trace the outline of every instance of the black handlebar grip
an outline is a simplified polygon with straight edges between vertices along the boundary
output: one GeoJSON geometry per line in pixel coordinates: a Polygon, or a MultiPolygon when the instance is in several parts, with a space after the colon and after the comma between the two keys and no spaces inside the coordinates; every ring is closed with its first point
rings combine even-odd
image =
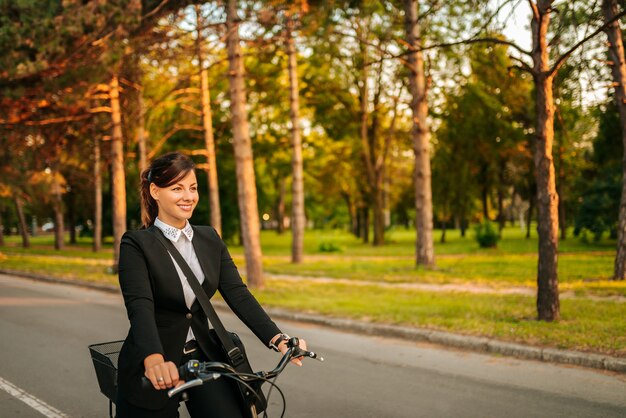
{"type": "Polygon", "coordinates": [[[141,388],[144,390],[153,389],[154,391],[154,387],[150,381],[146,376],[142,376],[141,381],[141,388]]]}

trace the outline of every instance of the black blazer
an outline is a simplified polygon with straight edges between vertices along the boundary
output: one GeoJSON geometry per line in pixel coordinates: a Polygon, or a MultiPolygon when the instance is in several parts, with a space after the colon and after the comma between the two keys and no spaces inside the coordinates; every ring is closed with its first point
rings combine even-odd
{"type": "MultiPolygon", "coordinates": [[[[209,336],[206,316],[196,300],[189,310],[186,305],[180,279],[170,255],[154,234],[160,232],[154,225],[147,229],[126,232],[121,239],[119,266],[119,280],[130,323],[130,330],[121,350],[118,363],[118,394],[131,403],[146,409],[162,409],[168,401],[166,390],[141,389],[141,378],[145,373],[143,361],[149,354],[161,353],[167,361],[180,362],[189,326],[191,326],[200,347],[210,358],[215,346],[209,336]]],[[[205,226],[193,226],[194,232],[192,243],[205,276],[202,286],[210,298],[218,290],[234,313],[243,321],[266,346],[280,330],[264,311],[243,282],[225,245],[213,227],[205,226]]]]}

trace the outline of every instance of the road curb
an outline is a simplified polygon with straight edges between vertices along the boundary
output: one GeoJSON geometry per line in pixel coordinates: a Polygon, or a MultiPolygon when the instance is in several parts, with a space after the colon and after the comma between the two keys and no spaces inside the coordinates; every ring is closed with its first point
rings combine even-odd
{"type": "Polygon", "coordinates": [[[480,337],[457,334],[420,328],[383,324],[377,324],[305,313],[297,313],[275,308],[267,308],[268,313],[275,318],[305,322],[326,326],[337,329],[378,336],[398,338],[415,341],[422,341],[467,350],[497,354],[511,357],[557,363],[575,365],[590,368],[626,373],[626,358],[576,351],[537,347],[480,337]]]}
{"type": "MultiPolygon", "coordinates": [[[[376,336],[398,338],[413,341],[420,341],[472,351],[492,353],[511,357],[580,366],[590,368],[626,373],[626,358],[576,351],[537,347],[501,341],[489,338],[465,335],[413,327],[385,324],[379,324],[342,318],[337,318],[315,314],[289,311],[281,308],[265,308],[272,318],[309,323],[329,327],[335,329],[376,336]]],[[[71,279],[60,279],[36,273],[23,272],[4,269],[0,269],[0,274],[13,275],[53,283],[69,284],[112,293],[119,293],[119,286],[71,279]]],[[[217,309],[229,310],[228,306],[223,302],[217,300],[214,304],[217,309]]]]}

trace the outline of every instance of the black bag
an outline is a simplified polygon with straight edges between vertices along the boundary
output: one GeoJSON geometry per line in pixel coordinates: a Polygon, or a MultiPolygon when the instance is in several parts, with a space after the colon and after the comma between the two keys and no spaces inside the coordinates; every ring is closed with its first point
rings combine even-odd
{"type": "MultiPolygon", "coordinates": [[[[252,391],[245,385],[240,382],[237,382],[245,406],[249,410],[253,405],[257,414],[265,410],[267,406],[267,400],[261,389],[263,381],[257,379],[246,383],[254,390],[252,391]]],[[[227,350],[220,344],[229,363],[239,372],[249,374],[254,374],[246,354],[244,345],[239,336],[235,332],[226,331],[235,347],[238,348],[243,357],[241,363],[237,366],[231,363],[227,350]]],[[[210,329],[209,332],[212,338],[216,341],[220,341],[218,334],[214,329],[210,329]]],[[[248,410],[245,411],[247,414],[248,410]]]]}
{"type": "MultiPolygon", "coordinates": [[[[196,297],[213,328],[208,331],[219,342],[225,354],[228,363],[238,372],[246,374],[254,374],[247,357],[243,343],[237,334],[226,331],[222,323],[210,302],[209,297],[201,286],[197,278],[187,263],[171,241],[166,238],[158,228],[153,228],[152,231],[161,243],[172,256],[183,272],[196,297]]],[[[261,390],[262,380],[256,379],[249,383],[237,382],[241,394],[245,412],[250,417],[255,417],[259,413],[265,410],[267,406],[267,401],[261,390]],[[254,407],[255,413],[251,412],[254,407]]]]}

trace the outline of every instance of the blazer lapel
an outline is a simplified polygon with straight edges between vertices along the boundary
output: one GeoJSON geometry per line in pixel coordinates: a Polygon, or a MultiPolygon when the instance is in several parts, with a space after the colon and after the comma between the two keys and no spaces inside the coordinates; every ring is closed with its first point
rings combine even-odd
{"type": "Polygon", "coordinates": [[[221,249],[214,241],[207,239],[200,234],[198,230],[194,227],[194,233],[192,243],[202,270],[205,276],[202,286],[208,293],[210,295],[218,288],[219,282],[219,265],[221,249]]]}
{"type": "MultiPolygon", "coordinates": [[[[163,266],[167,268],[168,271],[163,275],[168,282],[168,284],[176,293],[176,298],[180,300],[185,304],[184,292],[181,280],[173,260],[169,253],[169,252],[156,236],[154,238],[157,243],[157,247],[161,249],[163,254],[159,259],[163,261],[163,266]]],[[[162,234],[159,228],[152,224],[148,229],[154,234],[162,234]]]]}

